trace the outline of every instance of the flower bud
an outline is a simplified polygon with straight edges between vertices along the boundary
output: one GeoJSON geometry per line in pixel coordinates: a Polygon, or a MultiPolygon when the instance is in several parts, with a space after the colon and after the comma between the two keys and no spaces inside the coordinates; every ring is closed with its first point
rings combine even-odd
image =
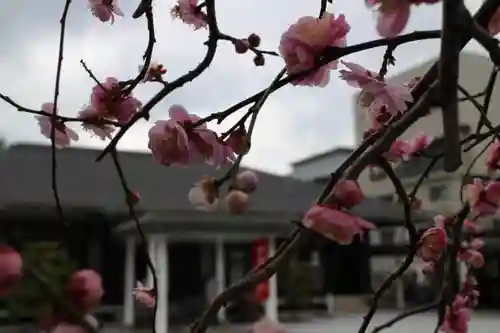
{"type": "Polygon", "coordinates": [[[260,46],[261,40],[260,36],[254,33],[253,33],[249,35],[247,39],[251,47],[255,47],[255,48],[260,46]]]}
{"type": "Polygon", "coordinates": [[[226,203],[230,214],[240,215],[247,211],[249,200],[249,195],[244,192],[240,190],[231,190],[226,197],[226,203]]]}
{"type": "Polygon", "coordinates": [[[249,48],[249,43],[247,40],[240,39],[233,41],[233,42],[235,49],[235,51],[240,54],[243,54],[247,52],[249,48]]]}
{"type": "Polygon", "coordinates": [[[248,194],[252,193],[257,188],[258,178],[257,174],[253,171],[249,170],[245,170],[237,175],[236,178],[235,182],[236,188],[248,194]]]}
{"type": "Polygon", "coordinates": [[[265,59],[263,55],[261,54],[259,54],[254,57],[253,61],[255,65],[256,66],[260,67],[265,65],[265,59]]]}

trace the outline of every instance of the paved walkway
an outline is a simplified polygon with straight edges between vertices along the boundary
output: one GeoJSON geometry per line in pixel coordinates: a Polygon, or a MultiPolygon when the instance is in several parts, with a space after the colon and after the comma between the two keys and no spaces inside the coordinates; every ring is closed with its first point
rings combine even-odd
{"type": "MultiPolygon", "coordinates": [[[[284,324],[288,329],[288,333],[356,333],[359,328],[363,314],[350,315],[346,314],[334,318],[322,319],[316,319],[310,322],[284,324]]],[[[436,318],[435,314],[429,313],[414,316],[406,319],[383,331],[387,333],[432,333],[436,323],[436,318]]],[[[478,333],[486,333],[499,331],[500,326],[500,313],[493,312],[489,313],[479,312],[472,315],[469,332],[478,333]]],[[[213,333],[240,333],[246,331],[247,326],[223,326],[225,327],[215,328],[209,331],[213,333]]],[[[382,324],[396,315],[396,312],[384,312],[376,315],[373,321],[374,325],[382,324]]],[[[126,331],[116,328],[108,328],[103,333],[126,333],[126,331]]]]}

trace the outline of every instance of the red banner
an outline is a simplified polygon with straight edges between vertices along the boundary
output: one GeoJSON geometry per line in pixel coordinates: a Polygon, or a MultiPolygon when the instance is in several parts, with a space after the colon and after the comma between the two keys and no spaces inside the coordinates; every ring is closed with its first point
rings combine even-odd
{"type": "MultiPolygon", "coordinates": [[[[252,251],[252,258],[253,266],[257,267],[263,264],[268,260],[269,256],[269,240],[266,238],[262,238],[254,241],[252,251]]],[[[269,284],[267,280],[258,285],[255,289],[255,296],[256,300],[260,302],[266,302],[269,296],[269,284]]]]}

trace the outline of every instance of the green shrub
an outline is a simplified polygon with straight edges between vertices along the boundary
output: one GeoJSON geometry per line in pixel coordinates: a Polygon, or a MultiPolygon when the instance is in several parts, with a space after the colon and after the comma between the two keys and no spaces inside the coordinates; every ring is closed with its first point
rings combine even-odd
{"type": "MultiPolygon", "coordinates": [[[[64,250],[58,249],[58,243],[54,242],[33,242],[24,244],[21,253],[24,261],[48,278],[52,283],[54,287],[59,288],[61,293],[69,279],[70,275],[74,272],[75,266],[64,250]]],[[[20,284],[6,300],[6,307],[9,312],[10,319],[15,322],[28,319],[37,319],[44,315],[51,312],[52,308],[51,300],[47,297],[46,293],[35,279],[28,275],[23,278],[20,284]]]]}
{"type": "Polygon", "coordinates": [[[287,270],[282,273],[284,285],[284,298],[287,306],[293,309],[306,309],[309,305],[313,296],[313,279],[311,265],[307,262],[302,262],[298,260],[292,260],[287,270]]]}

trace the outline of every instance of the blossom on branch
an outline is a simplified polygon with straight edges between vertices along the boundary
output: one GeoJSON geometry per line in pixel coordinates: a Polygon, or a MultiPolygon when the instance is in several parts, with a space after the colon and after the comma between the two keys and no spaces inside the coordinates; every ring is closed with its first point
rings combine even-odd
{"type": "Polygon", "coordinates": [[[124,14],[118,6],[117,0],[89,0],[89,6],[93,15],[98,18],[102,22],[106,22],[111,20],[112,25],[114,22],[114,17],[115,15],[124,17],[124,14]]]}
{"type": "Polygon", "coordinates": [[[484,243],[480,238],[476,237],[469,241],[464,241],[461,245],[458,256],[458,259],[462,260],[468,263],[475,268],[479,268],[483,266],[485,262],[483,254],[479,250],[483,247],[484,243]]]}
{"type": "Polygon", "coordinates": [[[100,117],[111,120],[116,120],[121,124],[125,124],[132,119],[132,118],[139,110],[142,106],[141,102],[130,94],[124,95],[117,79],[113,77],[107,77],[104,82],[93,87],[90,99],[92,106],[100,117]]]}
{"type": "Polygon", "coordinates": [[[104,293],[102,286],[102,280],[99,274],[93,270],[89,269],[84,269],[74,273],[71,277],[69,283],[67,290],[68,296],[76,307],[83,312],[87,312],[98,306],[104,293]]]}
{"type": "Polygon", "coordinates": [[[362,235],[365,229],[372,229],[376,228],[373,224],[361,218],[339,209],[329,207],[325,205],[321,205],[317,204],[310,208],[306,213],[302,221],[304,226],[315,231],[332,240],[344,245],[351,244],[356,235],[362,235]]]}
{"type": "Polygon", "coordinates": [[[414,101],[409,88],[407,86],[388,83],[374,75],[374,73],[355,63],[342,61],[342,64],[348,68],[339,71],[341,79],[345,80],[350,86],[358,87],[373,95],[373,101],[372,108],[379,108],[385,105],[387,112],[394,116],[395,115],[406,110],[406,103],[414,101]]]}
{"type": "Polygon", "coordinates": [[[202,28],[206,28],[208,24],[207,21],[207,16],[198,6],[198,0],[177,0],[177,4],[171,11],[172,17],[181,19],[185,23],[193,26],[195,30],[202,28]]]}
{"type": "MultiPolygon", "coordinates": [[[[346,43],[346,36],[350,29],[350,27],[342,14],[337,17],[330,13],[325,13],[320,19],[309,16],[302,17],[296,23],[292,25],[282,34],[279,47],[279,51],[285,62],[288,75],[296,74],[313,69],[318,59],[327,47],[331,46],[340,47],[345,47],[346,43]]],[[[334,60],[305,76],[297,79],[292,82],[293,85],[303,85],[324,87],[330,82],[329,71],[337,68],[338,61],[334,60]]]]}
{"type": "Polygon", "coordinates": [[[444,228],[436,226],[428,229],[424,232],[419,241],[420,245],[417,252],[417,256],[426,262],[433,262],[438,260],[443,252],[446,248],[447,244],[447,234],[444,228]]]}
{"type": "MultiPolygon", "coordinates": [[[[163,64],[158,63],[152,61],[149,66],[147,70],[146,74],[142,80],[142,82],[146,82],[163,81],[162,76],[163,75],[167,73],[167,69],[165,68],[163,64]]],[[[143,66],[139,66],[139,71],[143,70],[143,66]]]]}
{"type": "MultiPolygon", "coordinates": [[[[65,147],[70,145],[71,141],[77,141],[79,138],[78,134],[74,131],[66,126],[61,120],[54,118],[50,116],[41,115],[35,117],[37,120],[40,127],[41,134],[50,139],[51,139],[52,135],[52,130],[54,126],[54,135],[55,147],[60,148],[65,147]]],[[[54,114],[54,103],[45,103],[41,107],[42,111],[50,115],[54,114]]]]}
{"type": "Polygon", "coordinates": [[[383,37],[394,37],[403,31],[409,19],[412,5],[419,5],[424,3],[429,4],[433,4],[438,2],[441,0],[365,0],[367,6],[370,7],[378,6],[377,31],[383,37]]]}
{"type": "Polygon", "coordinates": [[[115,130],[114,126],[107,124],[102,122],[102,118],[98,111],[92,106],[88,104],[84,109],[80,111],[78,116],[80,119],[90,121],[88,122],[82,122],[82,127],[87,131],[91,133],[96,136],[102,140],[110,139],[112,134],[115,130]]]}
{"type": "Polygon", "coordinates": [[[473,183],[466,186],[465,189],[467,198],[471,209],[471,213],[477,217],[495,214],[499,208],[500,202],[500,182],[494,181],[490,181],[485,183],[480,179],[474,179],[473,183]]]}
{"type": "Polygon", "coordinates": [[[156,303],[156,298],[154,289],[150,288],[146,288],[140,281],[137,281],[136,289],[135,287],[132,291],[132,293],[136,300],[142,305],[147,308],[154,308],[156,303]]]}
{"type": "Polygon", "coordinates": [[[331,198],[327,200],[327,204],[316,204],[307,211],[302,221],[303,225],[341,244],[350,244],[356,235],[363,235],[365,229],[372,229],[376,227],[373,224],[344,210],[344,208],[350,208],[360,203],[364,197],[361,189],[356,181],[350,180],[340,180],[331,192],[331,198]]]}
{"type": "Polygon", "coordinates": [[[470,320],[470,310],[466,306],[466,300],[460,296],[456,296],[455,300],[451,306],[447,306],[445,315],[444,322],[440,329],[446,333],[467,333],[468,329],[468,323],[470,320]]]}
{"type": "Polygon", "coordinates": [[[151,151],[155,160],[164,165],[168,166],[174,164],[186,165],[194,162],[203,161],[214,166],[218,167],[228,163],[234,160],[234,153],[232,148],[220,141],[216,133],[207,128],[206,124],[194,127],[197,122],[201,120],[198,116],[188,113],[185,108],[179,105],[174,105],[169,110],[170,120],[165,120],[157,121],[153,127],[149,130],[149,142],[148,147],[151,151]]]}

